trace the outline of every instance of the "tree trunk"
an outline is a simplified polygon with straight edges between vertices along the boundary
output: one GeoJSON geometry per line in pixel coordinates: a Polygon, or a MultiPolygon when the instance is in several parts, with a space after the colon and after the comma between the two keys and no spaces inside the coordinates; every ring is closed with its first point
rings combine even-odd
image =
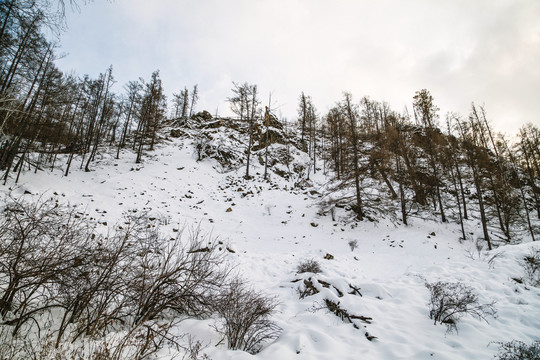
{"type": "Polygon", "coordinates": [[[397,179],[398,178],[400,198],[400,204],[403,224],[408,225],[407,219],[406,204],[404,189],[402,181],[402,175],[401,162],[398,154],[396,152],[395,156],[396,170],[397,179]]]}
{"type": "Polygon", "coordinates": [[[491,240],[488,233],[487,224],[487,220],[485,212],[483,197],[483,192],[479,176],[478,171],[473,164],[472,169],[475,186],[477,193],[481,218],[482,230],[483,230],[484,238],[488,245],[488,250],[492,250],[491,240]]]}
{"type": "Polygon", "coordinates": [[[454,161],[455,165],[458,183],[459,183],[460,191],[462,199],[463,209],[463,218],[467,220],[468,219],[468,215],[467,210],[466,201],[463,184],[461,173],[459,165],[457,161],[454,161]]]}

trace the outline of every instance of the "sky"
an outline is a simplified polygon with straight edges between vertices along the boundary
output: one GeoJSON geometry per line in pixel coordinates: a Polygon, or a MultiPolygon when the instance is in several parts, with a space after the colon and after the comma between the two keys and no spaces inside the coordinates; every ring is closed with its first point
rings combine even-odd
{"type": "Polygon", "coordinates": [[[358,102],[363,95],[379,101],[387,101],[394,110],[403,112],[406,106],[410,109],[415,90],[428,89],[434,97],[442,122],[449,111],[467,116],[473,103],[484,106],[489,119],[498,131],[514,136],[522,124],[529,122],[540,126],[540,1],[533,0],[186,0],[94,0],[74,11],[67,8],[67,30],[60,38],[60,52],[66,55],[56,63],[64,71],[95,77],[112,65],[116,91],[120,93],[127,82],[141,77],[148,80],[152,72],[158,69],[168,97],[184,88],[198,84],[200,97],[197,109],[227,115],[231,113],[226,99],[232,95],[233,82],[257,84],[262,104],[268,104],[271,93],[272,110],[289,121],[297,120],[298,97],[303,92],[311,97],[319,115],[324,116],[342,97],[344,91],[349,91],[358,102]]]}

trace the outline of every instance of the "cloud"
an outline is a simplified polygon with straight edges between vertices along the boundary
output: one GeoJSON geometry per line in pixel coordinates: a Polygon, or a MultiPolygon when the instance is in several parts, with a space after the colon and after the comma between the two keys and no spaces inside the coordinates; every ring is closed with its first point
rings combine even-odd
{"type": "Polygon", "coordinates": [[[303,91],[311,95],[321,114],[340,99],[343,89],[352,92],[357,100],[366,95],[378,100],[387,100],[398,112],[410,103],[415,91],[425,87],[433,93],[443,116],[446,111],[458,111],[466,116],[472,101],[483,103],[497,128],[515,133],[515,127],[524,122],[539,123],[540,106],[536,98],[540,88],[540,2],[524,0],[477,1],[383,0],[378,1],[324,0],[238,0],[172,1],[116,0],[112,3],[96,0],[68,19],[70,30],[64,37],[64,47],[71,55],[62,62],[82,73],[103,72],[110,63],[114,65],[116,77],[121,84],[139,77],[148,78],[153,70],[160,69],[166,90],[171,93],[198,83],[201,94],[200,109],[225,112],[232,81],[258,84],[262,98],[266,100],[270,91],[283,116],[295,119],[298,94],[303,91]]]}

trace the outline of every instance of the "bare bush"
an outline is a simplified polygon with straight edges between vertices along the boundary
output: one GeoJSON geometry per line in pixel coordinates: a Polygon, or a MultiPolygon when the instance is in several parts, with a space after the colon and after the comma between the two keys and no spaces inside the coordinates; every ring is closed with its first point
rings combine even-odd
{"type": "Polygon", "coordinates": [[[540,360],[540,341],[536,339],[533,343],[529,344],[516,340],[512,340],[512,341],[504,343],[499,343],[499,352],[493,357],[497,360],[540,360]]]}
{"type": "Polygon", "coordinates": [[[258,353],[266,342],[270,341],[278,337],[281,330],[270,318],[274,312],[278,303],[275,298],[269,297],[248,288],[239,280],[235,280],[221,296],[216,305],[216,311],[222,317],[223,321],[221,325],[216,327],[216,330],[222,334],[226,340],[229,349],[246,351],[252,354],[258,353]]]}
{"type": "Polygon", "coordinates": [[[540,249],[531,249],[529,255],[525,256],[520,263],[523,268],[525,272],[527,282],[533,286],[540,286],[540,249]]]}
{"type": "Polygon", "coordinates": [[[79,262],[78,266],[73,268],[59,283],[59,301],[64,311],[58,332],[56,346],[58,346],[67,328],[72,327],[71,335],[72,341],[83,335],[94,337],[103,337],[114,324],[124,324],[126,318],[131,315],[132,307],[126,295],[132,287],[132,275],[142,238],[141,234],[145,234],[147,219],[143,216],[126,218],[122,226],[108,236],[92,235],[93,241],[84,248],[84,256],[79,262]]]}
{"type": "Polygon", "coordinates": [[[190,336],[189,335],[187,346],[184,346],[185,353],[182,359],[185,360],[210,360],[209,356],[201,351],[206,347],[199,341],[194,341],[192,337],[190,336]]]}
{"type": "Polygon", "coordinates": [[[163,346],[175,347],[178,352],[181,347],[179,342],[183,337],[183,335],[176,335],[170,330],[180,321],[150,321],[126,329],[116,334],[102,338],[88,353],[88,358],[95,360],[151,359],[163,346]]]}
{"type": "MultiPolygon", "coordinates": [[[[91,343],[96,346],[83,348],[81,358],[103,359],[144,358],[156,352],[165,344],[177,344],[181,335],[171,335],[171,327],[186,316],[204,317],[213,314],[221,287],[227,283],[229,269],[224,262],[224,253],[217,250],[213,240],[196,230],[172,240],[161,236],[158,230],[150,226],[147,215],[126,218],[108,234],[95,233],[93,223],[72,208],[61,205],[52,199],[34,202],[12,199],[3,209],[0,223],[0,359],[47,358],[45,352],[58,359],[65,355],[64,345],[70,343],[91,343]]],[[[258,334],[252,335],[248,339],[258,339],[258,334]]]]}
{"type": "Polygon", "coordinates": [[[116,332],[109,332],[103,337],[85,337],[74,343],[65,341],[56,346],[56,334],[50,330],[41,336],[37,337],[33,334],[24,334],[13,337],[0,331],[0,359],[5,360],[97,360],[152,359],[161,348],[166,345],[171,349],[175,348],[178,357],[182,348],[179,343],[185,335],[181,334],[177,335],[171,330],[179,321],[153,321],[134,327],[124,327],[116,332]]]}
{"type": "Polygon", "coordinates": [[[320,265],[316,260],[312,259],[308,259],[303,261],[298,264],[297,269],[297,273],[321,273],[322,271],[320,265]]]}
{"type": "Polygon", "coordinates": [[[59,281],[81,263],[85,255],[84,249],[88,244],[89,223],[78,219],[74,210],[60,205],[51,199],[38,201],[34,203],[12,199],[2,210],[2,219],[0,223],[0,317],[4,325],[13,326],[13,334],[17,333],[24,324],[34,319],[44,312],[58,306],[57,299],[59,281]]]}
{"type": "Polygon", "coordinates": [[[151,234],[140,249],[133,271],[134,275],[129,296],[135,305],[133,324],[155,319],[169,311],[179,314],[200,317],[208,316],[212,310],[212,304],[219,291],[220,287],[225,283],[230,269],[223,265],[224,255],[217,250],[216,245],[197,230],[190,234],[188,241],[184,243],[182,239],[182,232],[176,239],[167,239],[161,238],[156,234],[151,234]]]}
{"type": "Polygon", "coordinates": [[[481,319],[487,322],[486,316],[495,316],[496,311],[493,307],[494,303],[486,304],[478,304],[478,296],[474,293],[472,288],[461,283],[440,282],[435,283],[426,283],[426,286],[430,292],[430,299],[429,304],[430,310],[429,317],[434,320],[434,324],[438,323],[447,325],[448,330],[457,330],[456,322],[463,316],[469,314],[481,319]]]}

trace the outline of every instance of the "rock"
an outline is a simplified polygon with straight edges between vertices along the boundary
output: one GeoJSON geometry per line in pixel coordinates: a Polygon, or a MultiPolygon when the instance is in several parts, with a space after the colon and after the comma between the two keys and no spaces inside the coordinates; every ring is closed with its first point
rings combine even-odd
{"type": "Polygon", "coordinates": [[[284,127],[283,124],[273,115],[271,113],[267,120],[267,123],[262,124],[265,126],[267,125],[270,127],[271,127],[275,128],[279,130],[283,130],[284,127]]]}
{"type": "Polygon", "coordinates": [[[221,120],[217,120],[208,123],[203,126],[204,128],[211,129],[215,129],[220,127],[224,125],[223,124],[221,120]]]}
{"type": "Polygon", "coordinates": [[[232,212],[232,208],[230,207],[225,211],[228,212],[232,212]]]}
{"type": "Polygon", "coordinates": [[[170,136],[174,138],[177,138],[181,137],[182,133],[182,130],[178,129],[172,129],[170,133],[170,136]]]}
{"type": "Polygon", "coordinates": [[[329,260],[333,260],[334,258],[334,256],[328,253],[324,256],[324,259],[329,260]]]}
{"type": "Polygon", "coordinates": [[[198,113],[193,117],[195,118],[199,118],[203,120],[208,121],[212,119],[213,118],[211,114],[207,111],[205,110],[203,111],[198,113]]]}
{"type": "Polygon", "coordinates": [[[253,151],[257,151],[262,149],[269,145],[276,143],[282,144],[286,144],[286,140],[283,132],[274,128],[269,128],[267,134],[265,129],[258,137],[258,144],[254,145],[252,148],[253,151]]]}
{"type": "Polygon", "coordinates": [[[370,335],[366,330],[365,337],[370,341],[371,341],[375,339],[377,339],[377,337],[375,336],[370,335]]]}

